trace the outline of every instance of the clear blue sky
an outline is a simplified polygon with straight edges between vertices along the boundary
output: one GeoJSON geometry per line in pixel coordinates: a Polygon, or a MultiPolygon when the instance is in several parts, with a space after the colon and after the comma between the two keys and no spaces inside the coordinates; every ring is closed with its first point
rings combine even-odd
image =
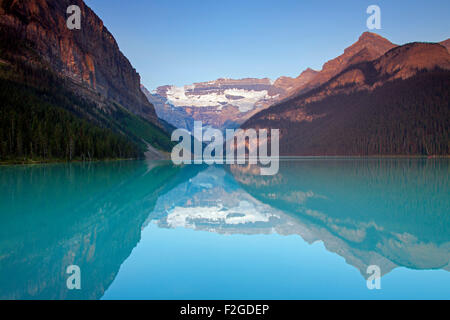
{"type": "Polygon", "coordinates": [[[375,31],[398,45],[414,41],[438,42],[450,38],[450,0],[389,0],[383,1],[345,0],[341,1],[329,0],[134,0],[84,0],[99,15],[116,39],[121,49],[141,75],[143,84],[150,89],[167,84],[181,85],[221,78],[268,77],[274,79],[282,75],[295,76],[308,67],[320,69],[324,62],[341,54],[346,47],[355,42],[362,32],[367,31],[366,22],[367,18],[366,9],[371,4],[380,5],[382,15],[382,30],[375,31]]]}

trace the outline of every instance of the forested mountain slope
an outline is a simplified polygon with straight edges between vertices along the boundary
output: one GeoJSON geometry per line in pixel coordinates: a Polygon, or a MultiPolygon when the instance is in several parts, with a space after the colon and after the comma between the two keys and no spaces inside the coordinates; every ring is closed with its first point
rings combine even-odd
{"type": "Polygon", "coordinates": [[[353,65],[340,73],[322,86],[258,113],[244,124],[242,128],[280,128],[280,151],[282,155],[325,155],[329,156],[342,155],[364,156],[369,155],[450,155],[450,56],[445,48],[439,44],[413,43],[392,49],[378,59],[353,65]]]}

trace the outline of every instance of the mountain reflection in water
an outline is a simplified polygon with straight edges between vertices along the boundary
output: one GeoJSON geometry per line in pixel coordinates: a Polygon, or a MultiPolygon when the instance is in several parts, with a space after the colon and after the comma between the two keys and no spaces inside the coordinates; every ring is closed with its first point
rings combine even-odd
{"type": "Polygon", "coordinates": [[[413,269],[443,269],[450,272],[450,210],[448,171],[450,162],[446,159],[298,159],[280,162],[280,172],[274,176],[261,176],[255,166],[189,166],[177,167],[165,162],[147,163],[138,161],[105,163],[6,167],[0,168],[0,299],[99,299],[113,282],[121,267],[141,240],[141,231],[151,223],[163,228],[185,228],[223,234],[238,234],[249,235],[262,234],[297,235],[310,244],[321,240],[327,250],[343,257],[348,265],[356,267],[364,278],[369,265],[379,265],[383,275],[398,267],[413,269]],[[72,264],[80,265],[83,276],[83,291],[67,291],[65,267],[72,264]]]}
{"type": "Polygon", "coordinates": [[[305,160],[282,162],[279,174],[275,176],[260,176],[256,166],[232,166],[229,170],[217,167],[208,168],[189,181],[178,186],[158,199],[155,209],[149,218],[158,220],[158,225],[164,227],[186,227],[220,233],[262,234],[275,233],[282,235],[298,234],[309,243],[321,240],[327,249],[344,257],[348,264],[356,266],[365,277],[368,265],[380,265],[383,275],[399,265],[415,269],[449,269],[450,249],[450,217],[449,210],[448,161],[378,159],[360,160],[305,160]]]}

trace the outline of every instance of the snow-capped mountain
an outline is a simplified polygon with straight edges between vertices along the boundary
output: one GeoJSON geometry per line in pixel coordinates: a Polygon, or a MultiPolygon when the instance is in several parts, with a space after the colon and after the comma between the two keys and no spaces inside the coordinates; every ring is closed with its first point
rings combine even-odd
{"type": "Polygon", "coordinates": [[[274,86],[272,81],[268,78],[262,79],[248,78],[239,80],[227,79],[220,79],[213,81],[192,84],[180,87],[174,86],[163,86],[159,87],[152,93],[143,87],[142,89],[156,109],[158,116],[175,126],[185,128],[191,130],[194,121],[202,121],[205,126],[210,126],[221,129],[238,127],[238,126],[257,112],[275,103],[286,92],[283,88],[274,86]]]}

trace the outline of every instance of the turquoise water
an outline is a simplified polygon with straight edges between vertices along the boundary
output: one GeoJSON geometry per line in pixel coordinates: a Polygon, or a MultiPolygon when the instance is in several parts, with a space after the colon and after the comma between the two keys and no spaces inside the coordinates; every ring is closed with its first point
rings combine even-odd
{"type": "Polygon", "coordinates": [[[148,162],[140,161],[0,167],[0,299],[328,299],[366,298],[371,299],[450,299],[450,208],[449,159],[319,159],[282,160],[277,176],[259,176],[257,168],[245,166],[174,166],[168,162],[148,162]],[[66,268],[71,265],[79,265],[81,273],[81,290],[68,290],[66,268]],[[366,280],[369,276],[367,267],[377,265],[381,273],[381,290],[368,290],[366,280]]]}

